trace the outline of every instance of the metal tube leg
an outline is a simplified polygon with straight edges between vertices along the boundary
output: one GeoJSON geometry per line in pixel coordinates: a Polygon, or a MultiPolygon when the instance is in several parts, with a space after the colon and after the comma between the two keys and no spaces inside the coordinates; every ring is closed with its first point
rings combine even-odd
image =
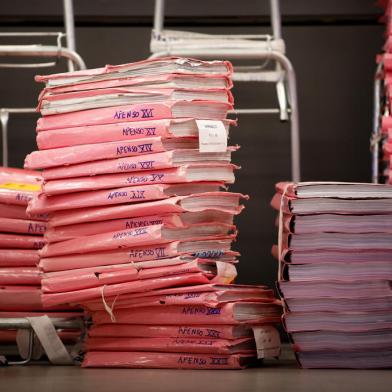
{"type": "MultiPolygon", "coordinates": [[[[288,112],[288,105],[285,85],[283,81],[280,81],[276,83],[276,89],[279,107],[280,120],[283,121],[288,121],[289,117],[288,112]]],[[[278,64],[276,69],[280,70],[281,68],[278,64]]]]}
{"type": "Polygon", "coordinates": [[[8,361],[8,365],[25,365],[29,363],[32,359],[33,352],[34,348],[34,340],[35,334],[33,330],[30,327],[29,332],[28,351],[28,353],[26,359],[19,361],[8,361]]]}
{"type": "MultiPolygon", "coordinates": [[[[72,51],[76,51],[75,36],[74,16],[73,5],[73,0],[63,0],[64,20],[66,35],[67,48],[72,51]]],[[[74,63],[70,60],[68,62],[68,71],[74,71],[74,63]]]]}
{"type": "Polygon", "coordinates": [[[158,33],[162,31],[163,30],[164,20],[164,10],[165,4],[164,0],[155,0],[154,20],[154,26],[153,24],[154,31],[158,33]]]}
{"type": "Polygon", "coordinates": [[[296,80],[295,70],[292,67],[291,70],[287,72],[287,77],[289,92],[291,112],[291,149],[292,171],[292,180],[298,183],[301,179],[300,164],[300,147],[299,124],[298,101],[297,97],[296,80]]]}
{"type": "Polygon", "coordinates": [[[380,150],[379,152],[380,136],[380,119],[381,111],[380,104],[381,84],[380,73],[382,69],[382,63],[380,63],[377,68],[375,73],[374,82],[373,110],[373,124],[371,141],[372,163],[372,183],[379,183],[379,158],[380,150]]]}
{"type": "Polygon", "coordinates": [[[291,112],[291,155],[292,177],[292,181],[297,182],[301,181],[300,156],[300,140],[299,119],[298,104],[296,80],[296,75],[293,67],[289,59],[283,54],[276,52],[271,52],[269,55],[278,62],[286,72],[287,83],[289,100],[291,112]]]}
{"type": "Polygon", "coordinates": [[[271,21],[273,36],[277,39],[281,38],[282,37],[281,30],[281,20],[280,7],[279,0],[270,0],[271,21]]]}
{"type": "Polygon", "coordinates": [[[3,161],[3,165],[4,167],[8,167],[8,128],[9,112],[1,108],[0,113],[0,117],[2,136],[2,145],[3,161]]]}

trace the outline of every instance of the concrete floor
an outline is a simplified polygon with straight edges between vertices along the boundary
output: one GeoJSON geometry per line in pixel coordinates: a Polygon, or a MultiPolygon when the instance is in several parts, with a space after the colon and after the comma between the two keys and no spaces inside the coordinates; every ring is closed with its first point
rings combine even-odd
{"type": "Polygon", "coordinates": [[[273,360],[266,361],[264,367],[239,371],[144,370],[122,369],[83,369],[76,367],[62,367],[35,365],[20,367],[8,367],[0,368],[0,391],[25,392],[66,392],[113,392],[118,391],[147,392],[171,392],[175,391],[198,392],[276,392],[296,391],[323,392],[335,391],[348,392],[392,392],[392,370],[302,370],[298,368],[294,360],[286,354],[285,359],[277,361],[273,360]]]}

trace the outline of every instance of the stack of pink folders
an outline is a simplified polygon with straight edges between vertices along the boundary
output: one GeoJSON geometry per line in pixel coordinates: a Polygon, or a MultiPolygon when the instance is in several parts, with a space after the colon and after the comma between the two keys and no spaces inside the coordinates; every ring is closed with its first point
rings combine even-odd
{"type": "Polygon", "coordinates": [[[280,212],[278,219],[280,243],[272,248],[274,256],[279,259],[279,288],[285,306],[284,323],[286,330],[290,333],[299,363],[306,368],[392,368],[392,189],[389,185],[315,182],[311,183],[279,183],[276,188],[277,192],[272,201],[273,208],[280,212]]]}
{"type": "MultiPolygon", "coordinates": [[[[220,368],[241,368],[256,357],[255,342],[250,325],[269,324],[256,334],[276,334],[270,325],[279,320],[280,307],[267,288],[226,286],[236,278],[237,253],[230,248],[238,233],[232,219],[244,209],[241,203],[247,196],[226,191],[227,185],[233,183],[235,166],[231,162],[231,154],[238,147],[227,145],[229,129],[236,122],[226,119],[228,110],[232,109],[231,63],[221,61],[206,62],[180,58],[167,58],[36,78],[47,85],[40,95],[38,108],[42,115],[37,124],[37,142],[40,150],[26,156],[25,167],[43,169],[43,192],[29,204],[29,214],[50,214],[49,227],[45,234],[46,245],[40,252],[40,267],[45,273],[42,298],[44,305],[79,304],[93,312],[94,335],[88,340],[85,366],[220,368]],[[221,324],[234,326],[246,324],[246,332],[192,336],[182,343],[174,344],[174,339],[186,338],[175,331],[194,324],[210,330],[221,324]],[[236,305],[237,301],[243,302],[244,316],[236,305]],[[190,310],[180,317],[183,308],[189,304],[190,310]],[[171,325],[160,334],[158,326],[171,325]]],[[[276,354],[278,345],[276,340],[274,350],[259,344],[260,350],[276,354]]]]}
{"type": "Polygon", "coordinates": [[[377,134],[371,141],[371,147],[377,146],[381,151],[379,165],[379,182],[392,184],[392,177],[391,173],[392,167],[392,123],[391,108],[392,80],[392,2],[389,0],[378,1],[378,5],[384,8],[384,14],[381,18],[381,22],[385,23],[385,42],[381,53],[377,55],[376,62],[383,65],[377,74],[377,78],[380,82],[381,86],[377,100],[383,100],[379,108],[379,113],[375,113],[381,118],[380,124],[376,124],[379,128],[381,137],[377,134]]]}
{"type": "MultiPolygon", "coordinates": [[[[0,318],[11,318],[41,316],[43,311],[48,312],[51,317],[65,317],[57,313],[50,313],[59,308],[46,308],[41,301],[41,282],[42,274],[38,268],[39,258],[38,250],[45,244],[43,237],[47,226],[47,216],[42,214],[28,217],[26,211],[28,201],[37,195],[41,187],[42,179],[39,172],[28,170],[0,167],[0,318]]],[[[0,344],[16,344],[16,330],[0,330],[0,344]]],[[[77,334],[74,330],[62,335],[65,340],[76,339],[77,334]]],[[[67,315],[72,317],[72,313],[67,315]]]]}

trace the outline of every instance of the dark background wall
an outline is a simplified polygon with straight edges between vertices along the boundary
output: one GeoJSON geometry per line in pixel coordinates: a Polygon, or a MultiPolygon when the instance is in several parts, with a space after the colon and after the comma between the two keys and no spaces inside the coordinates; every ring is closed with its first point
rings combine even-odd
{"type": "MultiPolygon", "coordinates": [[[[368,144],[371,127],[372,99],[372,83],[375,55],[382,48],[383,28],[377,21],[381,11],[374,6],[374,0],[295,0],[282,0],[283,32],[287,47],[287,52],[297,72],[300,115],[303,180],[370,181],[370,158],[368,144]]],[[[236,248],[242,253],[239,282],[273,284],[276,276],[276,263],[270,255],[270,247],[275,242],[274,213],[268,205],[274,191],[274,182],[290,178],[289,126],[281,123],[275,116],[240,116],[238,128],[233,129],[231,141],[243,146],[233,159],[242,167],[237,176],[238,180],[232,189],[252,196],[246,209],[237,220],[240,232],[236,248]]],[[[109,63],[116,64],[143,59],[149,55],[149,40],[152,23],[153,0],[141,2],[120,0],[75,0],[77,48],[89,68],[109,63]]],[[[168,0],[167,14],[169,27],[215,33],[260,33],[268,31],[267,1],[201,0],[195,2],[175,0],[168,0]]],[[[59,30],[61,26],[61,0],[15,0],[0,2],[0,31],[30,31],[59,30]]],[[[40,87],[33,82],[34,71],[0,69],[0,107],[23,107],[35,105],[40,87]]],[[[25,154],[35,149],[35,115],[12,116],[10,127],[10,165],[22,166],[25,154]]],[[[237,107],[273,106],[276,102],[272,85],[238,84],[234,90],[237,107]]],[[[55,72],[66,70],[63,62],[56,67],[55,72]]]]}

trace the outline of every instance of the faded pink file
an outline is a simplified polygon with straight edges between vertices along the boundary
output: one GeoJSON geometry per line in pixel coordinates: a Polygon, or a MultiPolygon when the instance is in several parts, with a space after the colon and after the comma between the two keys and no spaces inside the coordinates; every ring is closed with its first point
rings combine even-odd
{"type": "MultiPolygon", "coordinates": [[[[165,199],[175,196],[188,195],[195,193],[210,192],[217,192],[224,184],[216,182],[194,182],[183,184],[155,184],[116,188],[107,190],[89,191],[55,196],[49,197],[44,194],[40,194],[37,198],[32,199],[28,206],[27,211],[30,214],[43,214],[50,213],[61,210],[68,210],[92,207],[97,206],[107,206],[115,204],[132,203],[137,203],[143,201],[147,201],[165,199]]],[[[70,216],[69,211],[65,215],[70,216]]],[[[154,213],[159,213],[159,211],[154,211],[154,213]]]]}
{"type": "Polygon", "coordinates": [[[22,219],[16,219],[4,218],[0,217],[0,232],[4,232],[24,234],[37,235],[44,235],[47,225],[45,222],[32,220],[22,219]]]}
{"type": "Polygon", "coordinates": [[[31,266],[37,266],[39,262],[39,257],[38,250],[32,249],[0,249],[0,267],[31,266]]]}
{"type": "Polygon", "coordinates": [[[216,339],[184,338],[116,338],[90,338],[87,339],[85,346],[87,351],[116,351],[120,352],[143,351],[174,353],[221,354],[225,355],[236,354],[254,354],[256,351],[256,346],[254,338],[244,338],[232,340],[216,339]]]}
{"type": "Polygon", "coordinates": [[[164,337],[204,338],[213,339],[234,339],[244,337],[252,337],[253,333],[252,328],[248,325],[161,325],[146,325],[110,323],[108,324],[93,325],[88,331],[88,335],[92,337],[152,337],[150,338],[164,337]]]}
{"type": "Polygon", "coordinates": [[[102,233],[137,228],[159,224],[163,224],[170,227],[184,227],[190,224],[207,223],[216,222],[231,225],[233,224],[233,214],[214,210],[208,210],[199,212],[189,212],[173,214],[154,215],[150,216],[131,218],[107,220],[104,225],[100,222],[90,222],[66,226],[50,227],[45,233],[44,238],[48,243],[62,241],[75,238],[102,233]]]}
{"type": "Polygon", "coordinates": [[[62,272],[46,274],[42,280],[42,290],[44,293],[65,292],[106,285],[111,284],[124,283],[128,281],[150,279],[187,273],[204,273],[211,277],[211,281],[224,282],[230,282],[235,278],[237,274],[235,266],[229,263],[215,262],[207,262],[200,259],[196,259],[189,262],[184,262],[181,264],[153,267],[142,269],[138,268],[132,263],[128,264],[79,269],[72,270],[68,272],[62,272]]]}
{"type": "Polygon", "coordinates": [[[32,152],[25,157],[24,168],[45,169],[60,166],[64,166],[105,159],[142,155],[152,153],[157,153],[172,150],[176,148],[193,149],[197,147],[198,143],[194,138],[184,138],[164,139],[160,137],[132,140],[125,140],[101,143],[80,145],[44,150],[32,152]]]}
{"type": "MultiPolygon", "coordinates": [[[[45,272],[67,270],[74,269],[133,262],[138,263],[145,262],[154,263],[162,259],[186,255],[190,253],[183,245],[190,242],[175,241],[167,244],[151,245],[101,252],[95,252],[84,254],[77,254],[44,258],[40,259],[39,267],[45,272]]],[[[226,257],[233,258],[239,255],[238,253],[229,251],[233,240],[232,236],[223,239],[217,240],[198,241],[197,246],[191,253],[203,258],[217,258],[226,257]]]]}
{"type": "Polygon", "coordinates": [[[236,215],[240,213],[244,207],[239,203],[243,199],[247,200],[248,196],[237,193],[225,192],[206,192],[197,194],[171,197],[163,200],[149,202],[111,206],[86,208],[72,211],[60,211],[53,214],[50,221],[50,225],[54,227],[87,222],[92,222],[134,217],[149,216],[149,215],[188,212],[201,212],[209,209],[232,213],[236,215]]]}
{"type": "Polygon", "coordinates": [[[77,112],[57,114],[39,118],[37,122],[37,132],[48,130],[82,126],[108,124],[136,120],[134,121],[152,120],[191,117],[215,120],[221,120],[225,119],[227,114],[233,107],[231,104],[214,101],[196,101],[169,101],[165,103],[150,103],[118,106],[98,109],[84,110],[77,112]]]}
{"type": "Polygon", "coordinates": [[[222,182],[231,184],[234,183],[234,172],[235,166],[230,164],[225,164],[215,165],[209,164],[199,165],[182,165],[181,167],[131,173],[102,175],[55,180],[46,182],[43,186],[43,192],[48,196],[58,195],[76,192],[125,187],[156,184],[169,184],[195,182],[201,181],[222,182]]]}
{"type": "Polygon", "coordinates": [[[254,360],[256,356],[240,354],[231,355],[207,354],[191,354],[144,352],[87,352],[81,367],[103,367],[126,368],[163,368],[186,369],[241,369],[254,360]]]}
{"type": "Polygon", "coordinates": [[[103,296],[113,296],[127,293],[138,292],[142,292],[161,288],[188,285],[204,284],[209,282],[209,279],[204,274],[198,273],[192,273],[186,274],[175,275],[168,277],[133,281],[84,289],[70,292],[49,294],[42,294],[42,301],[45,306],[51,306],[63,304],[80,304],[86,301],[99,298],[103,296]]]}
{"type": "Polygon", "coordinates": [[[15,234],[4,234],[0,233],[0,248],[13,249],[38,249],[42,248],[45,244],[45,242],[42,237],[38,236],[23,235],[15,234]]]}
{"type": "MultiPolygon", "coordinates": [[[[155,225],[121,231],[107,233],[103,233],[56,243],[47,244],[40,252],[40,257],[50,257],[78,253],[85,253],[103,251],[121,248],[127,248],[146,245],[150,245],[167,243],[179,240],[190,241],[208,239],[218,239],[229,236],[235,230],[235,226],[222,224],[207,223],[205,224],[192,225],[186,228],[172,228],[161,225],[155,225]]],[[[235,233],[232,237],[235,238],[235,233]]]]}
{"type": "Polygon", "coordinates": [[[217,164],[229,164],[231,161],[231,153],[239,148],[230,145],[225,153],[201,153],[196,149],[175,150],[158,153],[141,155],[130,157],[101,160],[73,165],[67,166],[62,166],[43,170],[43,177],[45,181],[69,178],[115,173],[128,173],[149,170],[157,170],[178,167],[186,163],[217,164]],[[186,159],[177,159],[178,156],[183,157],[185,153],[186,159]],[[193,157],[191,163],[191,159],[186,158],[189,154],[193,157]]]}

